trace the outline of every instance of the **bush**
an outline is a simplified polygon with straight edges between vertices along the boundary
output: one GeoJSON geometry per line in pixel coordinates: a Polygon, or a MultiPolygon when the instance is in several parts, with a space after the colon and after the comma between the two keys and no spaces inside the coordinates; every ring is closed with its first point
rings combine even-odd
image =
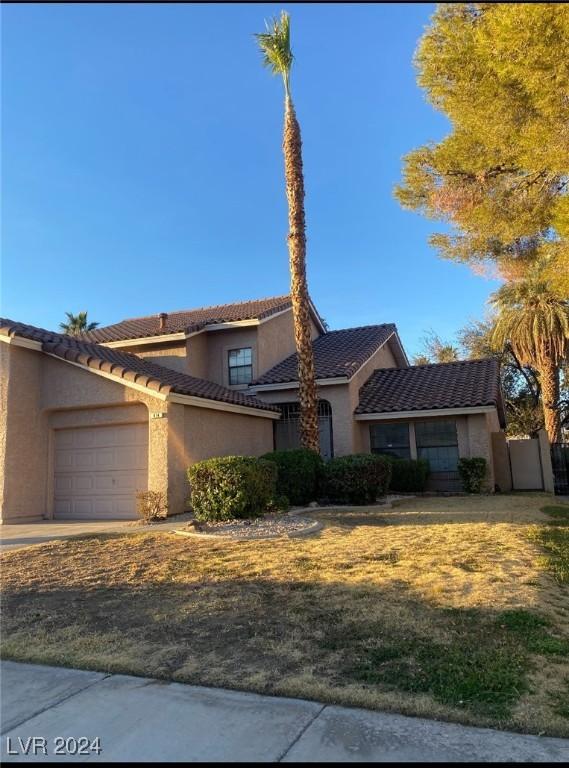
{"type": "Polygon", "coordinates": [[[331,459],[325,466],[324,478],[325,492],[329,500],[336,503],[353,504],[366,504],[375,502],[378,496],[385,494],[389,485],[391,470],[391,463],[384,457],[371,454],[355,454],[347,456],[331,459]]]}
{"type": "Polygon", "coordinates": [[[322,476],[324,463],[320,455],[311,450],[302,449],[282,450],[266,454],[262,458],[275,464],[278,468],[277,485],[277,494],[288,498],[292,505],[304,505],[316,499],[318,495],[319,484],[322,476]]]}
{"type": "Polygon", "coordinates": [[[481,457],[475,457],[471,458],[461,458],[458,462],[458,471],[464,491],[468,493],[481,493],[485,482],[487,471],[487,462],[485,458],[481,457]]]}
{"type": "Polygon", "coordinates": [[[401,492],[424,492],[429,472],[429,465],[427,461],[423,459],[416,460],[408,459],[399,459],[392,456],[385,456],[391,462],[392,472],[389,490],[401,492]]]}
{"type": "Polygon", "coordinates": [[[136,503],[138,515],[147,523],[166,517],[168,506],[167,506],[165,494],[159,491],[136,491],[136,503]]]}
{"type": "Polygon", "coordinates": [[[231,456],[210,459],[196,463],[189,468],[188,475],[190,486],[190,501],[196,519],[206,521],[215,521],[254,517],[263,513],[275,497],[277,469],[274,463],[251,457],[231,456]]]}

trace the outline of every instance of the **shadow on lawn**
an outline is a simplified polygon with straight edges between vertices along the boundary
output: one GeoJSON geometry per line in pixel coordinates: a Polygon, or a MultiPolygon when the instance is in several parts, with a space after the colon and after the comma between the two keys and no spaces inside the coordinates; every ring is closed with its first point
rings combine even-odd
{"type": "MultiPolygon", "coordinates": [[[[283,693],[283,680],[308,675],[314,682],[325,684],[333,701],[342,702],[342,689],[349,685],[377,691],[424,694],[455,710],[466,710],[497,725],[507,722],[513,707],[526,690],[532,655],[569,657],[569,641],[556,637],[545,619],[527,610],[502,611],[442,609],[417,598],[402,581],[385,587],[306,581],[281,582],[264,578],[241,579],[205,578],[196,581],[189,562],[173,560],[164,580],[82,588],[16,589],[3,594],[3,658],[135,674],[208,685],[221,685],[269,693],[283,693]]],[[[310,685],[297,694],[311,697],[310,685]]]]}

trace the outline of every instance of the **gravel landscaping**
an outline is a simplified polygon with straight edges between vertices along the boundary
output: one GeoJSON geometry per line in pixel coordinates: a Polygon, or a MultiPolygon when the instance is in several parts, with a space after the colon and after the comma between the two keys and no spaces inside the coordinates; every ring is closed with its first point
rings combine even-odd
{"type": "Polygon", "coordinates": [[[253,539],[265,539],[286,536],[290,537],[299,536],[315,532],[322,527],[319,522],[304,517],[292,516],[285,513],[277,514],[273,513],[254,519],[237,520],[214,522],[202,522],[194,521],[190,524],[179,529],[176,533],[184,535],[207,536],[246,540],[253,539]]]}

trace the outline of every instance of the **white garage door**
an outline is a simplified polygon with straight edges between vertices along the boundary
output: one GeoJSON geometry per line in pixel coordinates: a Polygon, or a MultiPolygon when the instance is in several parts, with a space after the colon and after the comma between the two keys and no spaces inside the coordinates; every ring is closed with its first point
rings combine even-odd
{"type": "Polygon", "coordinates": [[[56,518],[105,519],[136,519],[136,490],[147,490],[148,458],[148,424],[131,424],[125,425],[59,430],[55,432],[55,494],[54,513],[56,518]]]}

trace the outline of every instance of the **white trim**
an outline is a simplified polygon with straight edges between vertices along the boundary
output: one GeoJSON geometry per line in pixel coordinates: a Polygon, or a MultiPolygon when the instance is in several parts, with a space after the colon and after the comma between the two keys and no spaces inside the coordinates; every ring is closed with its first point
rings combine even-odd
{"type": "Polygon", "coordinates": [[[261,325],[258,318],[238,321],[230,321],[219,323],[214,323],[206,325],[200,332],[211,331],[217,331],[235,328],[255,326],[261,325]]]}
{"type": "Polygon", "coordinates": [[[130,388],[144,393],[162,401],[172,402],[218,410],[233,412],[262,417],[276,419],[280,418],[280,413],[239,405],[208,399],[174,393],[166,393],[157,391],[151,388],[123,378],[114,374],[87,366],[58,356],[51,353],[44,353],[49,356],[61,361],[95,374],[130,388]]]}
{"type": "MultiPolygon", "coordinates": [[[[299,381],[292,381],[273,384],[262,384],[251,386],[249,387],[249,391],[253,393],[267,391],[293,389],[298,389],[299,385],[299,381]]],[[[316,386],[323,386],[341,384],[347,384],[351,381],[346,377],[335,377],[337,378],[321,379],[316,379],[316,386]]]]}
{"type": "Polygon", "coordinates": [[[288,312],[292,312],[292,305],[282,310],[281,310],[259,320],[259,324],[263,324],[279,316],[288,312]]]}
{"type": "Polygon", "coordinates": [[[358,421],[375,421],[397,419],[422,418],[440,416],[466,415],[493,412],[497,407],[492,405],[490,406],[483,406],[421,410],[373,413],[367,414],[355,414],[354,419],[358,421]]]}
{"type": "Polygon", "coordinates": [[[279,419],[281,413],[277,412],[259,409],[253,407],[227,403],[193,396],[183,395],[176,393],[172,393],[165,398],[170,402],[178,403],[191,406],[207,408],[209,409],[226,411],[272,419],[279,419]]]}
{"type": "Polygon", "coordinates": [[[184,340],[195,334],[187,334],[184,332],[177,332],[179,333],[165,334],[158,336],[144,337],[140,338],[106,342],[93,342],[109,348],[116,348],[136,346],[141,346],[162,343],[167,343],[171,341],[179,341],[184,340]]]}
{"type": "Polygon", "coordinates": [[[41,342],[29,339],[19,336],[7,336],[3,334],[0,334],[0,341],[12,345],[35,350],[36,351],[42,351],[42,344],[41,342]]]}

